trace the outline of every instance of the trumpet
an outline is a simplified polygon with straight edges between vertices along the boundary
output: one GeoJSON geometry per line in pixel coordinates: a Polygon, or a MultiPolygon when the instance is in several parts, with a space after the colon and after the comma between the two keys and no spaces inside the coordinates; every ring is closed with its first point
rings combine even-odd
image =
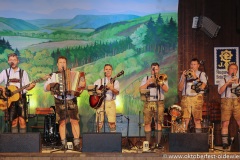
{"type": "Polygon", "coordinates": [[[190,69],[188,70],[187,71],[185,74],[186,77],[190,79],[193,78],[193,70],[190,69]]]}
{"type": "Polygon", "coordinates": [[[158,85],[162,85],[166,82],[168,77],[167,76],[166,74],[157,74],[156,77],[156,81],[158,85]]]}

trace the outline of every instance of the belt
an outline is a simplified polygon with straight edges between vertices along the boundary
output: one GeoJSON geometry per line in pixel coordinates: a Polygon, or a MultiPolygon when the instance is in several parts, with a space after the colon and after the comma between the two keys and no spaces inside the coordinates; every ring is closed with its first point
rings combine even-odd
{"type": "Polygon", "coordinates": [[[201,95],[203,96],[203,94],[198,94],[196,95],[183,95],[183,97],[195,97],[201,95]]]}
{"type": "Polygon", "coordinates": [[[146,101],[149,102],[163,102],[165,100],[160,100],[158,101],[146,101]]]}

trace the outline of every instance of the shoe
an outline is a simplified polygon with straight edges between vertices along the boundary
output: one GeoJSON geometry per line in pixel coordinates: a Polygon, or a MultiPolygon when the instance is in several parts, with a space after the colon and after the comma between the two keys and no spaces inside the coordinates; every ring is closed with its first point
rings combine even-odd
{"type": "Polygon", "coordinates": [[[157,149],[163,149],[165,147],[163,146],[159,143],[160,144],[156,144],[155,147],[157,149]]]}
{"type": "Polygon", "coordinates": [[[228,149],[229,147],[229,145],[225,143],[223,145],[223,149],[228,149]]]}
{"type": "Polygon", "coordinates": [[[154,150],[155,148],[155,146],[151,144],[149,144],[149,150],[154,150]]]}
{"type": "Polygon", "coordinates": [[[73,150],[76,151],[81,152],[82,148],[81,149],[80,144],[76,145],[74,145],[73,150]]]}

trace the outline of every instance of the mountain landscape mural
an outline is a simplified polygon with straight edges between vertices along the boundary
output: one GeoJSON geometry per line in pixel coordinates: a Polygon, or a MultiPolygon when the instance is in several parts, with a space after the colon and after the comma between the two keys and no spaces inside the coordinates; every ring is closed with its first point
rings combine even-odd
{"type": "MultiPolygon", "coordinates": [[[[150,74],[150,64],[157,61],[160,65],[160,72],[168,75],[169,92],[166,93],[165,104],[166,112],[169,107],[178,101],[177,92],[177,34],[178,29],[177,20],[177,11],[178,1],[174,0],[170,2],[166,0],[150,1],[125,0],[121,1],[117,0],[112,1],[98,0],[83,1],[71,0],[69,2],[61,0],[57,1],[57,5],[51,8],[53,1],[43,0],[40,7],[39,2],[24,0],[20,2],[9,0],[8,2],[4,1],[0,8],[0,70],[8,68],[7,57],[8,54],[14,52],[20,57],[20,67],[28,72],[30,79],[34,80],[51,73],[57,70],[56,63],[57,57],[62,55],[68,57],[68,68],[77,71],[85,72],[85,77],[88,85],[92,85],[96,80],[104,76],[103,69],[104,64],[109,63],[113,65],[113,75],[115,75],[124,69],[124,76],[119,77],[120,87],[120,94],[117,98],[117,131],[122,132],[124,137],[127,132],[127,116],[130,120],[129,136],[138,136],[138,127],[139,115],[142,123],[143,123],[142,113],[143,103],[140,98],[139,87],[143,77],[150,74]]],[[[89,95],[87,90],[84,90],[78,100],[80,118],[81,132],[95,131],[95,110],[89,106],[89,95]]],[[[28,114],[34,114],[37,107],[47,108],[54,105],[52,94],[44,92],[43,87],[43,83],[38,83],[35,88],[27,94],[31,94],[28,114]]],[[[4,118],[1,119],[2,133],[4,129],[4,118]]],[[[4,113],[1,110],[1,116],[4,117],[4,113]]]]}

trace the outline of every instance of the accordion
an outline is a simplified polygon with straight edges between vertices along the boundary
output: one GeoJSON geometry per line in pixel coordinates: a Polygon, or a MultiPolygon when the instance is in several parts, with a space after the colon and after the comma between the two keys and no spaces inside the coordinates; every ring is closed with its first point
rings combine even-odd
{"type": "Polygon", "coordinates": [[[55,74],[56,75],[55,80],[56,78],[56,83],[60,84],[57,86],[58,94],[62,95],[64,91],[64,87],[66,90],[66,94],[76,96],[80,96],[80,95],[86,87],[85,74],[84,72],[72,71],[69,69],[65,71],[65,75],[64,77],[64,72],[60,72],[55,74]],[[65,86],[66,83],[66,88],[65,86]],[[65,77],[65,81],[64,79],[65,77]]]}

